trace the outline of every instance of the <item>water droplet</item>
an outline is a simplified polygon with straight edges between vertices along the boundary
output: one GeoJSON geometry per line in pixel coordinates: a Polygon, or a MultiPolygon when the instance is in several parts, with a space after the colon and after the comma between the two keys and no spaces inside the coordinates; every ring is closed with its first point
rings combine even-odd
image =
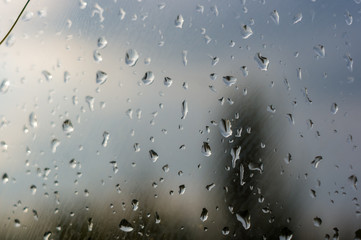
{"type": "Polygon", "coordinates": [[[151,160],[153,161],[151,162],[156,162],[157,161],[159,156],[158,155],[154,150],[150,150],[149,152],[151,160]]]}
{"type": "Polygon", "coordinates": [[[60,144],[61,143],[58,139],[54,138],[51,142],[51,149],[52,153],[55,153],[57,148],[60,144]]]}
{"type": "Polygon", "coordinates": [[[219,124],[220,131],[223,137],[227,138],[232,135],[231,124],[231,122],[227,119],[221,119],[220,126],[219,124]]]}
{"type": "Polygon", "coordinates": [[[222,234],[224,235],[228,235],[230,231],[228,227],[224,227],[222,230],[222,234]]]}
{"type": "Polygon", "coordinates": [[[155,224],[159,224],[161,221],[160,217],[158,213],[159,212],[155,212],[155,224]]]}
{"type": "Polygon", "coordinates": [[[350,26],[353,22],[353,18],[351,14],[350,15],[349,11],[346,11],[345,16],[344,14],[345,18],[346,24],[350,26]]]}
{"type": "Polygon", "coordinates": [[[267,111],[273,113],[277,112],[276,111],[276,108],[272,105],[268,105],[267,107],[267,111]]]}
{"type": "Polygon", "coordinates": [[[239,157],[241,150],[241,146],[237,146],[239,147],[233,147],[230,152],[230,154],[232,157],[232,167],[235,168],[236,166],[237,159],[238,160],[241,158],[239,157]]]}
{"type": "Polygon", "coordinates": [[[47,81],[51,81],[53,77],[52,74],[45,70],[43,71],[42,72],[42,73],[47,81]]]}
{"type": "Polygon", "coordinates": [[[49,240],[49,239],[52,234],[52,232],[48,231],[49,232],[45,232],[43,236],[43,240],[49,240]]]}
{"type": "Polygon", "coordinates": [[[300,80],[302,80],[302,70],[303,69],[299,68],[297,70],[297,78],[300,80]]]}
{"type": "Polygon", "coordinates": [[[105,131],[103,133],[103,137],[102,146],[105,147],[107,146],[110,136],[109,132],[105,131]]]}
{"type": "Polygon", "coordinates": [[[281,231],[280,235],[279,236],[279,240],[291,240],[293,236],[292,230],[291,232],[287,227],[284,227],[281,231]]]}
{"type": "Polygon", "coordinates": [[[103,60],[100,52],[98,51],[100,50],[94,50],[93,57],[96,63],[97,62],[101,62],[103,60]]]}
{"type": "Polygon", "coordinates": [[[203,142],[203,144],[201,148],[201,151],[203,155],[207,157],[211,156],[211,149],[208,143],[207,142],[203,142]]]}
{"type": "Polygon", "coordinates": [[[296,24],[302,21],[303,16],[302,13],[297,13],[293,18],[293,24],[296,24]]]}
{"type": "Polygon", "coordinates": [[[0,143],[0,147],[3,152],[6,152],[8,148],[8,146],[5,141],[1,141],[0,143]]]}
{"type": "Polygon", "coordinates": [[[67,71],[65,71],[64,74],[64,83],[66,83],[70,81],[70,73],[67,71]]]}
{"type": "Polygon", "coordinates": [[[14,222],[14,226],[16,227],[20,227],[21,225],[20,221],[17,219],[15,219],[14,222]]]}
{"type": "Polygon", "coordinates": [[[182,28],[183,26],[184,20],[182,15],[178,15],[175,21],[175,27],[178,28],[182,28]]]}
{"type": "Polygon", "coordinates": [[[216,184],[212,183],[208,185],[206,185],[206,189],[209,191],[210,191],[216,186],[214,185],[216,184]]]}
{"type": "Polygon", "coordinates": [[[351,54],[347,54],[344,56],[345,62],[346,60],[346,65],[347,69],[351,72],[353,71],[353,60],[351,56],[349,55],[351,54]]]}
{"type": "Polygon", "coordinates": [[[285,163],[288,164],[292,161],[292,156],[289,152],[288,154],[284,159],[285,163]]]}
{"type": "Polygon", "coordinates": [[[244,77],[247,77],[249,73],[247,67],[246,66],[242,66],[241,69],[242,73],[244,77]]]}
{"type": "Polygon", "coordinates": [[[169,172],[169,165],[167,164],[163,166],[162,169],[165,173],[169,172]]]}
{"type": "Polygon", "coordinates": [[[123,20],[126,14],[126,13],[123,8],[120,8],[119,13],[120,20],[123,20]]]}
{"type": "Polygon", "coordinates": [[[214,66],[219,62],[219,57],[212,57],[212,60],[211,65],[214,66]]]}
{"type": "Polygon", "coordinates": [[[120,230],[124,232],[129,232],[133,231],[133,227],[126,219],[122,219],[119,225],[120,230]]]}
{"type": "Polygon", "coordinates": [[[332,114],[336,114],[338,111],[338,105],[335,103],[334,102],[331,106],[331,112],[332,114]]]}
{"type": "Polygon", "coordinates": [[[133,199],[131,203],[132,207],[132,209],[133,211],[137,211],[139,207],[139,201],[135,199],[133,199]]]}
{"type": "Polygon", "coordinates": [[[231,86],[237,82],[237,78],[236,78],[232,76],[225,76],[223,77],[223,81],[227,86],[231,86]]]}
{"type": "Polygon", "coordinates": [[[140,150],[140,144],[139,143],[135,143],[133,147],[134,147],[134,151],[137,152],[141,151],[140,150]]]}
{"type": "Polygon", "coordinates": [[[35,185],[31,185],[30,188],[32,195],[35,195],[37,190],[37,187],[35,185]]]}
{"type": "Polygon", "coordinates": [[[132,67],[135,66],[139,58],[139,56],[138,52],[134,49],[129,49],[126,53],[125,58],[125,62],[128,66],[132,67]]]}
{"type": "Polygon", "coordinates": [[[213,80],[213,81],[217,79],[218,75],[215,73],[211,73],[210,76],[211,80],[213,80]]]}
{"type": "Polygon", "coordinates": [[[286,116],[289,122],[293,125],[295,124],[295,122],[292,114],[291,113],[287,113],[289,114],[286,114],[286,116]]]}
{"type": "Polygon", "coordinates": [[[186,100],[185,99],[182,103],[182,107],[181,112],[182,114],[181,119],[185,119],[188,113],[188,104],[186,100]]]}
{"type": "Polygon", "coordinates": [[[70,167],[74,169],[76,168],[77,162],[74,158],[70,160],[69,163],[70,167]]]}
{"type": "Polygon", "coordinates": [[[270,15],[271,19],[273,20],[275,24],[279,25],[279,21],[280,19],[279,14],[277,10],[273,10],[270,15]]]}
{"type": "Polygon", "coordinates": [[[199,3],[196,7],[196,11],[199,13],[203,14],[204,10],[204,6],[203,5],[199,5],[199,3]]]}
{"type": "Polygon", "coordinates": [[[319,44],[315,46],[314,45],[313,49],[317,57],[324,58],[325,56],[325,49],[323,45],[319,44]]]}
{"type": "Polygon", "coordinates": [[[348,179],[351,183],[354,189],[357,190],[357,184],[358,180],[356,176],[355,175],[351,175],[348,179]]]}
{"type": "Polygon", "coordinates": [[[97,43],[98,48],[101,49],[105,48],[107,46],[108,42],[105,37],[101,36],[103,37],[99,37],[97,43]]]}
{"type": "Polygon", "coordinates": [[[316,216],[313,220],[313,222],[314,226],[319,227],[321,226],[322,222],[321,218],[317,217],[316,216]]]}
{"type": "Polygon", "coordinates": [[[179,187],[179,191],[178,191],[180,195],[183,195],[184,194],[186,189],[185,185],[180,185],[179,187]]]}
{"type": "Polygon", "coordinates": [[[236,212],[236,217],[238,221],[242,223],[242,225],[246,231],[248,229],[251,227],[250,216],[249,211],[247,210],[245,211],[241,211],[237,213],[236,212]]]}
{"type": "Polygon", "coordinates": [[[29,119],[29,123],[31,127],[36,128],[38,125],[37,115],[33,112],[31,114],[30,112],[29,119]]]}
{"type": "Polygon", "coordinates": [[[268,70],[268,66],[270,62],[268,59],[268,58],[261,56],[261,54],[259,53],[257,53],[254,58],[258,65],[259,69],[263,71],[267,71],[268,70]]]}
{"type": "Polygon", "coordinates": [[[90,96],[86,96],[85,99],[85,100],[87,103],[90,110],[90,111],[94,111],[94,104],[95,100],[94,97],[90,96]]]}
{"type": "Polygon", "coordinates": [[[7,173],[4,173],[2,177],[2,181],[4,185],[5,184],[9,181],[9,177],[8,177],[7,173]]]}
{"type": "Polygon", "coordinates": [[[316,168],[317,168],[320,162],[323,158],[322,156],[316,156],[312,162],[311,163],[315,169],[316,168]]]}
{"type": "Polygon", "coordinates": [[[106,73],[102,71],[97,71],[96,76],[96,83],[101,85],[105,83],[106,82],[108,77],[107,73],[106,73]]]}
{"type": "Polygon", "coordinates": [[[164,80],[164,84],[166,87],[170,87],[172,85],[173,81],[170,77],[165,77],[164,80]]]}
{"type": "Polygon", "coordinates": [[[142,80],[144,84],[145,85],[149,85],[153,83],[155,77],[152,71],[147,71],[142,79],[142,80]]]}
{"type": "Polygon", "coordinates": [[[244,177],[245,179],[244,168],[243,164],[240,164],[240,185],[242,186],[245,184],[244,177]]]}
{"type": "Polygon", "coordinates": [[[253,36],[253,32],[251,28],[252,27],[246,26],[248,25],[243,25],[241,28],[241,35],[243,39],[248,39],[252,34],[253,36]]]}
{"type": "Polygon", "coordinates": [[[73,125],[71,121],[71,120],[68,119],[64,121],[62,125],[62,128],[64,132],[68,134],[74,131],[73,125]]]}
{"type": "Polygon", "coordinates": [[[0,87],[0,92],[2,93],[6,93],[8,90],[10,85],[10,81],[9,81],[6,79],[5,79],[1,82],[0,87]]]}
{"type": "Polygon", "coordinates": [[[187,53],[189,53],[185,50],[184,49],[182,53],[183,65],[186,66],[187,66],[187,61],[188,63],[187,57],[187,53]]]}
{"type": "Polygon", "coordinates": [[[203,222],[205,222],[208,218],[208,210],[205,208],[203,208],[200,216],[200,220],[203,222]]]}

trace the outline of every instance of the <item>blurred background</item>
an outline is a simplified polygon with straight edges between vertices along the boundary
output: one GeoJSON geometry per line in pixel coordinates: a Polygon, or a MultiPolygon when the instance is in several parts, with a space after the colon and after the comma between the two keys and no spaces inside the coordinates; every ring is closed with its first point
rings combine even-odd
{"type": "MultiPolygon", "coordinates": [[[[0,47],[0,173],[2,180],[0,187],[0,239],[306,239],[361,239],[361,228],[358,181],[361,170],[359,146],[361,133],[360,32],[361,1],[311,0],[304,1],[258,0],[136,1],[132,0],[76,1],[32,0],[11,34],[0,47]]],[[[27,1],[0,0],[0,37],[4,37],[27,1]]]]}

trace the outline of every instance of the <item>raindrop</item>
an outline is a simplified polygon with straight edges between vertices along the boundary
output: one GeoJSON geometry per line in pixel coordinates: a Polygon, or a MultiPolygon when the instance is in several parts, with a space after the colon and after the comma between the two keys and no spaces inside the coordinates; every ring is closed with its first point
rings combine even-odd
{"type": "Polygon", "coordinates": [[[203,144],[201,148],[201,151],[203,155],[207,157],[211,156],[211,149],[208,143],[207,142],[203,142],[203,144]]]}
{"type": "Polygon", "coordinates": [[[149,152],[151,160],[153,161],[151,162],[156,162],[157,161],[159,156],[158,155],[154,150],[150,150],[149,152]]]}
{"type": "Polygon", "coordinates": [[[120,230],[124,232],[129,232],[133,231],[133,227],[126,219],[122,219],[119,225],[120,230]]]}
{"type": "Polygon", "coordinates": [[[267,71],[268,70],[268,66],[270,62],[268,59],[268,58],[261,56],[261,54],[259,53],[257,53],[254,58],[258,65],[259,69],[263,71],[267,71]]]}
{"type": "Polygon", "coordinates": [[[70,160],[69,163],[70,167],[74,169],[76,168],[77,162],[74,158],[70,160]]]}
{"type": "Polygon", "coordinates": [[[284,159],[285,163],[288,164],[292,161],[292,156],[289,152],[288,154],[284,159]]]}
{"type": "Polygon", "coordinates": [[[241,69],[242,73],[244,77],[247,77],[249,73],[247,67],[246,66],[242,66],[241,69]]]}
{"type": "Polygon", "coordinates": [[[344,16],[345,16],[345,18],[346,24],[350,26],[351,25],[353,21],[353,17],[352,16],[349,12],[350,11],[347,11],[344,16]]]}
{"type": "Polygon", "coordinates": [[[211,80],[213,80],[213,81],[217,79],[218,75],[215,73],[211,73],[210,76],[211,80]]]}
{"type": "Polygon", "coordinates": [[[323,158],[322,156],[316,156],[312,162],[311,163],[315,169],[316,168],[317,168],[320,162],[323,158]]]}
{"type": "Polygon", "coordinates": [[[351,183],[354,189],[357,190],[357,184],[358,180],[356,176],[355,175],[351,175],[348,179],[351,183]]]}
{"type": "Polygon", "coordinates": [[[139,56],[138,52],[134,49],[129,49],[126,53],[125,58],[125,62],[128,66],[132,67],[135,66],[139,58],[139,56]]]}
{"type": "Polygon", "coordinates": [[[164,80],[164,84],[166,87],[170,87],[172,85],[173,81],[170,77],[165,77],[164,80]]]}
{"type": "Polygon", "coordinates": [[[73,125],[71,121],[71,120],[68,119],[64,121],[62,125],[62,128],[64,132],[68,134],[74,131],[73,125]]]}
{"type": "Polygon", "coordinates": [[[325,56],[325,49],[323,45],[319,44],[315,46],[314,45],[313,49],[317,57],[324,58],[325,56]]]}
{"type": "Polygon", "coordinates": [[[236,212],[236,217],[238,221],[242,223],[242,225],[246,231],[248,229],[251,227],[250,216],[249,211],[247,210],[245,211],[241,211],[237,213],[236,212]]]}
{"type": "Polygon", "coordinates": [[[2,177],[2,181],[4,185],[5,184],[9,181],[9,177],[8,177],[7,173],[4,173],[2,177]]]}
{"type": "Polygon", "coordinates": [[[52,153],[55,153],[57,148],[60,144],[61,143],[58,139],[54,138],[51,142],[51,147],[52,153]]]}
{"type": "Polygon", "coordinates": [[[169,172],[169,165],[167,164],[163,166],[162,169],[165,173],[169,172]]]}
{"type": "Polygon", "coordinates": [[[303,69],[299,68],[297,70],[297,78],[300,80],[302,80],[302,70],[303,69]]]}
{"type": "Polygon", "coordinates": [[[279,240],[291,240],[293,236],[292,230],[291,232],[287,227],[284,227],[281,231],[280,235],[279,236],[279,240]]]}
{"type": "Polygon", "coordinates": [[[345,62],[346,60],[346,65],[347,69],[351,72],[353,71],[353,60],[351,56],[349,55],[351,54],[347,54],[344,56],[345,62]]]}
{"type": "Polygon", "coordinates": [[[182,195],[184,194],[186,189],[185,185],[180,185],[179,188],[179,194],[182,195]]]}
{"type": "Polygon", "coordinates": [[[276,111],[276,108],[272,105],[268,105],[267,107],[267,111],[273,113],[277,112],[276,111]]]}
{"type": "Polygon", "coordinates": [[[187,61],[188,63],[187,56],[188,52],[185,50],[184,49],[182,53],[183,65],[186,66],[187,66],[187,61]]]}
{"type": "Polygon", "coordinates": [[[321,218],[317,217],[316,216],[313,220],[313,223],[315,227],[320,227],[322,223],[322,222],[321,218]]]}
{"type": "Polygon", "coordinates": [[[96,63],[97,62],[101,62],[102,61],[102,57],[99,51],[98,50],[94,50],[93,57],[96,63]]]}
{"type": "Polygon", "coordinates": [[[155,77],[152,71],[147,71],[142,79],[142,80],[144,84],[145,85],[149,85],[153,83],[155,77]]]}
{"type": "Polygon", "coordinates": [[[132,209],[133,211],[137,211],[139,207],[139,201],[135,199],[133,199],[131,203],[132,207],[132,209]]]}
{"type": "Polygon", "coordinates": [[[200,220],[203,222],[205,222],[208,218],[208,210],[205,208],[203,208],[200,216],[200,220]]]}
{"type": "Polygon", "coordinates": [[[236,78],[232,76],[225,76],[223,77],[223,81],[227,86],[231,86],[237,82],[237,78],[236,78]]]}
{"type": "Polygon", "coordinates": [[[227,138],[228,137],[232,135],[231,124],[231,122],[227,119],[221,119],[220,126],[219,124],[220,131],[223,137],[227,138]]]}
{"type": "Polygon", "coordinates": [[[9,81],[6,79],[5,79],[1,82],[0,87],[0,92],[2,93],[6,93],[8,90],[10,85],[10,81],[9,81]]]}
{"type": "Polygon", "coordinates": [[[20,221],[17,219],[15,219],[14,222],[14,226],[16,227],[20,227],[21,225],[20,221]]]}
{"type": "Polygon", "coordinates": [[[32,195],[35,195],[37,190],[37,187],[35,185],[31,185],[30,188],[32,195]]]}
{"type": "Polygon", "coordinates": [[[42,72],[42,73],[47,81],[48,81],[52,80],[53,76],[51,75],[52,74],[45,70],[43,71],[42,72]]]}
{"type": "Polygon", "coordinates": [[[182,15],[178,15],[175,21],[175,27],[178,28],[182,28],[183,26],[184,20],[182,15]]]}
{"type": "Polygon", "coordinates": [[[25,21],[29,21],[33,18],[34,14],[33,12],[27,12],[23,15],[22,20],[25,21]]]}
{"type": "Polygon", "coordinates": [[[88,220],[88,231],[91,232],[93,228],[93,220],[94,219],[90,218],[88,220]]]}
{"type": "Polygon", "coordinates": [[[253,36],[253,32],[251,28],[252,27],[246,26],[248,25],[243,25],[241,28],[241,35],[243,39],[248,39],[252,34],[253,36]]]}
{"type": "Polygon", "coordinates": [[[335,103],[334,102],[331,106],[331,112],[332,114],[336,114],[338,111],[338,105],[335,103]]]}
{"type": "Polygon", "coordinates": [[[66,83],[70,81],[70,73],[67,71],[65,71],[64,74],[64,83],[66,83]]]}
{"type": "Polygon", "coordinates": [[[279,25],[279,18],[280,20],[279,14],[277,10],[273,10],[270,15],[271,19],[273,20],[275,24],[279,25]]]}
{"type": "Polygon", "coordinates": [[[196,7],[196,11],[199,13],[203,14],[204,10],[204,6],[202,5],[197,5],[196,7]]]}
{"type": "Polygon", "coordinates": [[[123,20],[126,14],[126,13],[123,8],[120,8],[119,12],[120,20],[123,20]]]}
{"type": "Polygon", "coordinates": [[[155,212],[155,224],[159,224],[161,221],[160,217],[158,213],[159,212],[155,212]]]}
{"type": "Polygon", "coordinates": [[[137,152],[141,151],[140,150],[140,144],[139,143],[135,143],[133,147],[134,147],[134,151],[137,152]]]}
{"type": "Polygon", "coordinates": [[[302,13],[297,13],[293,18],[293,24],[296,24],[302,21],[303,16],[302,13]]]}
{"type": "Polygon", "coordinates": [[[52,234],[52,232],[48,231],[49,232],[45,232],[43,236],[43,240],[49,240],[49,239],[52,234]]]}
{"type": "Polygon", "coordinates": [[[101,85],[105,83],[106,82],[108,77],[107,73],[106,73],[102,71],[97,71],[96,76],[96,83],[101,85]]]}
{"type": "Polygon", "coordinates": [[[103,138],[102,145],[103,147],[107,147],[107,146],[110,136],[109,132],[105,131],[103,133],[103,138]]]}
{"type": "Polygon", "coordinates": [[[287,113],[289,114],[286,114],[286,116],[289,121],[293,126],[295,123],[293,116],[291,113],[287,113]]]}
{"type": "Polygon", "coordinates": [[[101,36],[103,37],[99,37],[97,43],[98,48],[101,49],[106,47],[108,43],[108,42],[105,37],[101,36]]]}
{"type": "Polygon", "coordinates": [[[31,114],[30,112],[29,119],[29,123],[31,127],[36,128],[38,125],[37,115],[33,112],[31,114]]]}
{"type": "Polygon", "coordinates": [[[214,185],[216,184],[212,183],[208,185],[206,185],[206,189],[209,191],[210,191],[216,186],[214,185]]]}
{"type": "Polygon", "coordinates": [[[230,154],[232,157],[232,167],[234,168],[236,167],[236,163],[238,159],[240,159],[239,155],[240,155],[241,150],[241,146],[237,146],[239,147],[233,147],[230,152],[230,154]]]}
{"type": "Polygon", "coordinates": [[[211,65],[214,66],[219,62],[219,58],[217,57],[212,57],[212,60],[211,65]]]}
{"type": "Polygon", "coordinates": [[[188,104],[186,100],[185,99],[182,103],[181,113],[182,113],[181,119],[185,119],[188,113],[188,104]]]}
{"type": "Polygon", "coordinates": [[[244,178],[245,178],[244,173],[244,167],[241,163],[240,166],[240,184],[242,187],[245,183],[244,178]]]}
{"type": "Polygon", "coordinates": [[[228,235],[230,231],[228,227],[224,227],[222,230],[222,234],[224,235],[228,235]]]}

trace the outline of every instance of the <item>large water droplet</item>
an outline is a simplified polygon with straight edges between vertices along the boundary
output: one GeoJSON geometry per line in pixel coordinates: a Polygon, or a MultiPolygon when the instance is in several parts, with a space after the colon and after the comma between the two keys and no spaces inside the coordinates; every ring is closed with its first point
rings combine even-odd
{"type": "Polygon", "coordinates": [[[142,80],[144,84],[145,85],[149,85],[153,83],[155,77],[152,71],[147,71],[142,79],[142,80]]]}
{"type": "Polygon", "coordinates": [[[182,28],[183,26],[184,20],[182,15],[178,15],[175,21],[175,27],[178,28],[182,28]]]}
{"type": "Polygon", "coordinates": [[[270,62],[267,58],[263,56],[259,53],[257,53],[254,58],[258,65],[259,69],[263,71],[267,71],[268,70],[268,66],[270,62]]]}
{"type": "Polygon", "coordinates": [[[222,136],[226,138],[232,135],[231,124],[231,122],[227,119],[221,119],[219,126],[221,134],[222,134],[222,136]]]}
{"type": "Polygon", "coordinates": [[[126,53],[125,58],[125,62],[128,66],[132,67],[135,66],[139,58],[139,56],[138,52],[134,49],[129,49],[126,53]]]}
{"type": "Polygon", "coordinates": [[[236,217],[238,221],[242,223],[242,225],[246,231],[248,229],[251,227],[250,216],[249,211],[247,210],[245,211],[241,211],[237,213],[236,212],[236,217]]]}
{"type": "Polygon", "coordinates": [[[231,86],[237,82],[237,78],[236,78],[232,76],[225,76],[223,77],[223,81],[227,86],[231,86]]]}
{"type": "Polygon", "coordinates": [[[246,26],[248,25],[243,25],[241,28],[241,35],[243,39],[248,39],[252,34],[253,36],[253,32],[251,28],[252,27],[246,26]]]}
{"type": "Polygon", "coordinates": [[[200,220],[203,222],[205,222],[208,218],[208,210],[205,208],[203,208],[200,216],[200,220]]]}
{"type": "Polygon", "coordinates": [[[273,10],[270,15],[271,19],[273,20],[275,24],[279,25],[279,23],[280,19],[279,14],[277,10],[273,10]]]}
{"type": "Polygon", "coordinates": [[[208,143],[207,142],[203,142],[203,144],[201,148],[201,151],[203,155],[207,157],[211,156],[211,149],[208,143]]]}
{"type": "Polygon", "coordinates": [[[68,134],[74,131],[73,125],[71,121],[71,120],[68,119],[64,121],[62,125],[62,128],[64,132],[68,134]]]}
{"type": "Polygon", "coordinates": [[[133,227],[126,219],[122,219],[119,225],[120,230],[125,232],[129,232],[133,231],[133,227]]]}

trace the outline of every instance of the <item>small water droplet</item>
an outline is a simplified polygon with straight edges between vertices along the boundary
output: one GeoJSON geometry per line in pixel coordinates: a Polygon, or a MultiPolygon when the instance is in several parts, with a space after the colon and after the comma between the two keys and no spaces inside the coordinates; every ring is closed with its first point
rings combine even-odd
{"type": "Polygon", "coordinates": [[[5,79],[1,82],[0,87],[0,92],[2,93],[6,93],[8,90],[10,85],[10,81],[9,81],[6,79],[5,79]]]}
{"type": "Polygon", "coordinates": [[[62,125],[62,128],[64,132],[68,134],[74,131],[73,125],[71,121],[71,120],[68,119],[64,121],[62,125]]]}
{"type": "Polygon", "coordinates": [[[247,77],[249,73],[247,67],[246,66],[242,66],[241,69],[242,73],[244,77],[247,77]]]}
{"type": "Polygon", "coordinates": [[[52,234],[52,232],[48,231],[49,232],[45,232],[43,236],[43,240],[49,240],[49,239],[52,234]]]}
{"type": "Polygon", "coordinates": [[[231,124],[231,122],[227,119],[221,119],[219,126],[220,130],[221,133],[223,137],[227,138],[232,135],[231,124]]]}
{"type": "Polygon", "coordinates": [[[21,225],[20,220],[16,219],[14,221],[14,226],[16,227],[20,227],[21,225]]]}
{"type": "Polygon", "coordinates": [[[302,13],[297,13],[293,18],[293,24],[296,24],[302,21],[303,16],[302,13]]]}
{"type": "Polygon", "coordinates": [[[230,154],[232,157],[232,167],[235,168],[236,166],[237,159],[238,160],[241,158],[239,157],[241,150],[241,146],[237,146],[239,147],[233,147],[230,152],[230,154]]]}
{"type": "Polygon", "coordinates": [[[120,230],[124,232],[129,232],[133,231],[133,227],[126,219],[122,219],[119,225],[120,230]]]}
{"type": "Polygon", "coordinates": [[[247,26],[248,25],[243,25],[241,28],[241,35],[243,39],[247,39],[251,36],[253,35],[253,31],[252,31],[251,27],[247,26]]]}
{"type": "Polygon", "coordinates": [[[187,66],[188,59],[187,58],[188,51],[184,50],[183,50],[182,54],[183,64],[185,66],[187,66]]]}
{"type": "Polygon", "coordinates": [[[208,218],[208,210],[205,208],[203,208],[200,216],[200,220],[203,222],[205,222],[208,218]]]}
{"type": "Polygon", "coordinates": [[[51,81],[53,77],[52,74],[45,70],[43,71],[42,72],[42,73],[47,81],[51,81]]]}
{"type": "Polygon", "coordinates": [[[31,185],[30,188],[32,195],[35,195],[37,190],[37,187],[35,185],[31,185]]]}
{"type": "Polygon", "coordinates": [[[230,231],[228,227],[224,227],[222,230],[222,234],[226,236],[227,235],[228,235],[230,231]]]}
{"type": "Polygon", "coordinates": [[[319,44],[315,46],[314,45],[313,49],[317,57],[322,58],[326,57],[325,56],[325,49],[323,45],[319,44]]]}
{"type": "Polygon", "coordinates": [[[54,138],[51,142],[51,149],[52,153],[55,153],[57,148],[60,144],[61,143],[58,139],[54,138]]]}
{"type": "Polygon", "coordinates": [[[334,102],[331,106],[331,112],[332,114],[336,114],[338,111],[338,105],[335,103],[334,102]]]}
{"type": "Polygon", "coordinates": [[[181,185],[180,184],[178,193],[181,195],[183,195],[184,194],[186,189],[185,185],[181,185]]]}
{"type": "Polygon", "coordinates": [[[175,21],[175,27],[178,28],[182,28],[183,26],[184,20],[182,15],[178,15],[175,21]]]}
{"type": "Polygon", "coordinates": [[[203,144],[201,148],[201,151],[203,155],[207,157],[211,156],[211,149],[208,143],[207,142],[203,142],[203,144]]]}
{"type": "Polygon", "coordinates": [[[134,49],[130,49],[126,52],[125,59],[125,63],[130,67],[131,67],[135,66],[139,58],[139,56],[138,52],[134,49]]]}
{"type": "Polygon", "coordinates": [[[211,65],[214,66],[219,62],[219,57],[212,57],[211,65]]]}
{"type": "Polygon", "coordinates": [[[2,177],[2,181],[4,185],[5,184],[9,181],[9,177],[8,177],[7,173],[4,173],[2,177]]]}
{"type": "Polygon", "coordinates": [[[280,19],[279,14],[277,10],[273,10],[270,15],[271,19],[273,20],[275,24],[279,25],[279,23],[280,19]]]}
{"type": "Polygon", "coordinates": [[[100,52],[98,51],[100,50],[94,50],[93,57],[95,62],[99,62],[98,63],[102,61],[103,60],[100,52]]]}
{"type": "Polygon", "coordinates": [[[145,85],[149,85],[153,83],[155,77],[152,71],[147,71],[142,79],[142,80],[144,84],[145,85]]]}
{"type": "Polygon", "coordinates": [[[351,72],[353,71],[353,60],[351,56],[349,55],[351,54],[347,54],[344,56],[345,62],[346,60],[346,65],[347,69],[351,72]]]}
{"type": "Polygon", "coordinates": [[[105,147],[107,146],[110,136],[110,133],[106,131],[103,132],[103,137],[102,146],[105,147]]]}
{"type": "Polygon", "coordinates": [[[351,175],[348,179],[351,183],[354,189],[357,190],[357,184],[358,180],[356,176],[355,175],[351,175]]]}
{"type": "Polygon", "coordinates": [[[137,211],[139,207],[139,201],[135,199],[133,199],[131,203],[132,207],[132,209],[133,211],[137,211]]]}
{"type": "Polygon", "coordinates": [[[90,110],[90,111],[94,111],[94,106],[95,98],[91,96],[87,96],[86,95],[85,100],[87,103],[90,110]]]}
{"type": "Polygon", "coordinates": [[[279,236],[279,240],[291,240],[293,238],[293,234],[292,231],[291,231],[286,227],[284,227],[281,231],[280,235],[279,236]]]}
{"type": "Polygon", "coordinates": [[[154,150],[150,150],[149,152],[151,160],[153,161],[151,162],[156,162],[157,161],[159,156],[158,155],[154,150]]]}
{"type": "Polygon", "coordinates": [[[182,107],[181,112],[182,114],[181,119],[185,119],[188,113],[188,104],[186,100],[185,99],[182,103],[182,107]]]}
{"type": "Polygon", "coordinates": [[[263,56],[259,53],[257,53],[254,58],[258,65],[258,68],[263,71],[267,71],[268,69],[269,63],[270,63],[269,59],[263,56]]]}
{"type": "Polygon", "coordinates": [[[236,212],[236,217],[238,221],[242,223],[242,227],[243,226],[245,230],[247,230],[251,227],[250,216],[249,211],[247,210],[245,211],[241,211],[237,213],[236,212]]]}
{"type": "Polygon", "coordinates": [[[313,223],[315,227],[320,227],[322,224],[322,219],[318,217],[316,217],[313,219],[313,223]]]}
{"type": "Polygon", "coordinates": [[[160,217],[158,213],[159,212],[155,212],[155,224],[159,224],[161,221],[160,217]]]}
{"type": "Polygon", "coordinates": [[[104,84],[107,80],[108,76],[107,73],[106,73],[102,71],[97,71],[96,74],[96,83],[100,85],[104,84]]]}
{"type": "Polygon", "coordinates": [[[172,85],[173,81],[170,77],[165,77],[164,80],[164,84],[166,87],[170,87],[172,85]]]}
{"type": "Polygon", "coordinates": [[[277,112],[276,111],[276,109],[272,104],[267,106],[267,111],[273,113],[277,112]]]}
{"type": "Polygon", "coordinates": [[[104,36],[100,37],[99,36],[97,43],[98,48],[101,49],[105,48],[107,46],[108,42],[104,36]]]}
{"type": "Polygon", "coordinates": [[[289,152],[286,157],[284,159],[285,163],[288,164],[292,161],[292,156],[289,152]]]}
{"type": "Polygon", "coordinates": [[[214,185],[216,184],[212,183],[208,185],[206,185],[206,189],[209,191],[210,191],[216,186],[214,185]]]}
{"type": "Polygon", "coordinates": [[[36,128],[38,125],[37,115],[33,112],[31,114],[30,112],[29,119],[29,123],[31,127],[36,128]]]}
{"type": "Polygon", "coordinates": [[[323,158],[322,156],[316,156],[312,162],[311,163],[315,169],[316,168],[317,168],[320,162],[323,158]]]}
{"type": "Polygon", "coordinates": [[[294,118],[292,114],[291,113],[287,113],[289,114],[286,114],[286,116],[289,122],[293,125],[295,124],[294,118]]]}
{"type": "Polygon", "coordinates": [[[223,77],[223,81],[227,86],[231,86],[237,82],[237,78],[236,78],[232,76],[225,76],[223,77]]]}
{"type": "Polygon", "coordinates": [[[344,14],[345,18],[346,24],[350,26],[353,22],[353,18],[349,11],[346,11],[345,16],[344,14]]]}

